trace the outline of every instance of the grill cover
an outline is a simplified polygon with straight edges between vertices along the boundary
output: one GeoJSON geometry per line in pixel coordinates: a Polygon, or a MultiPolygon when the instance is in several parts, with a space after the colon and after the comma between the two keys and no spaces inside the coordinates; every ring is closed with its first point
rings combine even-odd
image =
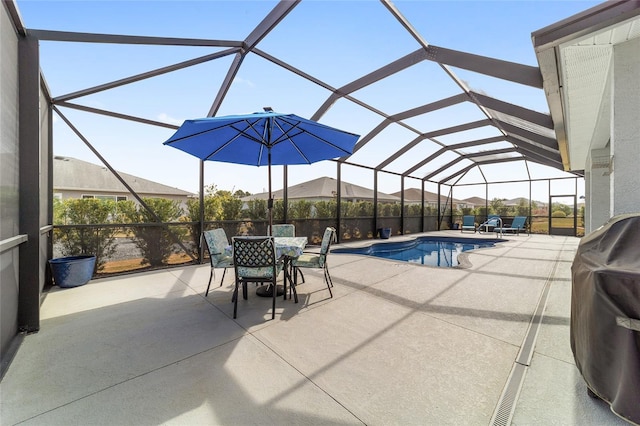
{"type": "Polygon", "coordinates": [[[609,403],[613,412],[635,423],[640,423],[640,214],[628,214],[614,217],[605,225],[582,239],[572,265],[572,291],[570,341],[576,364],[590,390],[603,400],[609,403]]]}

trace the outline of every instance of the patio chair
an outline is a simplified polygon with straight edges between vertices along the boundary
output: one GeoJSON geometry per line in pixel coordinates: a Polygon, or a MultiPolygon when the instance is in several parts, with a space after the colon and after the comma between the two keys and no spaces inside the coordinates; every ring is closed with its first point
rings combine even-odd
{"type": "Polygon", "coordinates": [[[212,280],[215,276],[215,268],[223,268],[223,274],[220,283],[220,287],[222,285],[227,268],[233,268],[233,257],[225,253],[225,248],[229,246],[227,235],[223,228],[219,228],[203,232],[203,238],[206,244],[210,259],[211,269],[209,281],[205,295],[207,298],[212,280]]]}
{"type": "MultiPolygon", "coordinates": [[[[327,260],[327,256],[331,243],[336,241],[336,230],[332,227],[327,227],[324,232],[320,250],[320,253],[312,252],[305,252],[297,258],[291,261],[292,266],[296,269],[301,268],[306,268],[323,269],[324,275],[324,280],[330,293],[330,297],[333,297],[331,289],[333,285],[329,272],[327,260]]],[[[294,290],[297,283],[297,275],[294,275],[294,290]]]]}
{"type": "MultiPolygon", "coordinates": [[[[274,237],[295,237],[295,225],[291,224],[276,224],[272,226],[272,233],[274,237]]],[[[301,283],[305,282],[304,274],[296,268],[292,267],[290,272],[292,277],[294,273],[295,275],[300,274],[301,278],[301,283]]]]}
{"type": "MultiPolygon", "coordinates": [[[[235,269],[235,286],[232,299],[234,303],[234,309],[233,318],[237,318],[238,290],[240,285],[242,285],[243,293],[243,299],[247,300],[247,282],[264,283],[268,283],[272,286],[272,319],[275,319],[275,309],[277,293],[277,288],[276,283],[278,276],[282,270],[282,262],[276,261],[276,251],[273,237],[268,236],[266,237],[232,237],[233,253],[233,261],[235,269]]],[[[292,291],[296,292],[295,286],[292,291]]]]}
{"type": "Polygon", "coordinates": [[[461,233],[465,231],[466,230],[472,230],[475,234],[476,230],[475,221],[475,216],[471,215],[466,215],[464,216],[463,217],[463,222],[461,228],[461,233]]]}
{"type": "Polygon", "coordinates": [[[273,224],[272,227],[272,233],[274,237],[295,237],[295,225],[291,224],[273,224]]]}
{"type": "Polygon", "coordinates": [[[510,226],[506,227],[499,227],[493,228],[497,236],[499,233],[510,232],[516,233],[516,235],[519,235],[520,231],[525,231],[525,227],[527,216],[516,216],[510,226]]]}

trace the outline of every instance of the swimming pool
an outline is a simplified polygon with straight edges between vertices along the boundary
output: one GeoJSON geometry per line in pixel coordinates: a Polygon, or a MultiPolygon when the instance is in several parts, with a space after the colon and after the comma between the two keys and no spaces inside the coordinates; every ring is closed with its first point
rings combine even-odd
{"type": "Polygon", "coordinates": [[[378,257],[390,260],[402,261],[437,267],[455,267],[460,264],[458,256],[463,252],[484,248],[494,247],[496,243],[506,241],[502,239],[483,239],[421,236],[409,241],[374,243],[366,247],[348,248],[334,248],[331,253],[353,254],[378,257]]]}

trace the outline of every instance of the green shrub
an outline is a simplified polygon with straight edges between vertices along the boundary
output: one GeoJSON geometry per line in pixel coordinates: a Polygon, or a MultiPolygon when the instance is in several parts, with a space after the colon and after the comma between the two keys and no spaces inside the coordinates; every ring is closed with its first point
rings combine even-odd
{"type": "MultiPolygon", "coordinates": [[[[89,255],[96,255],[95,272],[103,269],[108,257],[116,251],[115,236],[119,229],[112,227],[67,227],[54,229],[54,242],[59,244],[63,256],[89,255]]],[[[91,199],[68,199],[63,201],[55,200],[53,204],[54,210],[54,225],[93,225],[113,223],[117,218],[116,202],[111,200],[91,199]]]]}
{"type": "Polygon", "coordinates": [[[412,216],[419,217],[422,213],[420,204],[408,204],[404,206],[405,210],[405,215],[408,216],[412,216]]]}
{"type": "Polygon", "coordinates": [[[312,217],[312,211],[313,203],[306,200],[297,200],[299,201],[289,202],[288,213],[288,217],[291,219],[306,219],[312,217]]]}
{"type": "Polygon", "coordinates": [[[255,199],[247,202],[247,209],[243,210],[245,217],[254,220],[263,220],[267,219],[268,214],[267,205],[267,201],[263,200],[255,199]]]}
{"type": "MultiPolygon", "coordinates": [[[[275,221],[280,221],[284,220],[284,201],[282,200],[274,200],[272,212],[272,219],[275,221]]],[[[267,210],[267,218],[268,216],[268,208],[267,210]]]]}
{"type": "MultiPolygon", "coordinates": [[[[217,190],[216,186],[212,184],[205,188],[205,195],[203,200],[204,206],[204,222],[212,222],[226,220],[231,221],[241,219],[243,214],[242,210],[243,202],[239,199],[249,193],[237,189],[233,194],[229,191],[217,190]]],[[[186,204],[187,208],[186,220],[195,223],[190,226],[191,236],[194,243],[192,253],[197,256],[200,246],[200,199],[189,199],[186,204]]]]}
{"type": "MultiPolygon", "coordinates": [[[[143,256],[142,265],[147,264],[156,267],[165,265],[170,255],[178,251],[174,246],[175,240],[174,236],[181,237],[184,232],[181,228],[173,230],[174,237],[167,226],[157,225],[147,225],[157,222],[153,214],[140,205],[136,205],[133,201],[125,201],[119,203],[118,207],[124,220],[132,224],[148,224],[139,226],[132,226],[133,238],[135,244],[140,250],[143,256]]],[[[178,201],[160,198],[143,198],[143,200],[155,214],[161,222],[176,222],[184,213],[178,201]]]]}
{"type": "Polygon", "coordinates": [[[567,215],[564,211],[558,210],[556,210],[552,212],[552,217],[557,218],[563,218],[567,217],[567,215]]]}
{"type": "Polygon", "coordinates": [[[319,201],[314,204],[315,209],[315,213],[317,218],[332,218],[336,217],[336,211],[337,205],[336,201],[319,201]]]}

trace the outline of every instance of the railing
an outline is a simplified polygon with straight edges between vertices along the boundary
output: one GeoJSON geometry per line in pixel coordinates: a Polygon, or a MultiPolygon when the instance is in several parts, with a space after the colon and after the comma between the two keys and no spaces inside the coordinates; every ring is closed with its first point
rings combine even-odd
{"type": "Polygon", "coordinates": [[[0,241],[0,253],[2,253],[19,245],[27,241],[29,236],[25,235],[18,235],[13,237],[5,239],[0,241]]]}

